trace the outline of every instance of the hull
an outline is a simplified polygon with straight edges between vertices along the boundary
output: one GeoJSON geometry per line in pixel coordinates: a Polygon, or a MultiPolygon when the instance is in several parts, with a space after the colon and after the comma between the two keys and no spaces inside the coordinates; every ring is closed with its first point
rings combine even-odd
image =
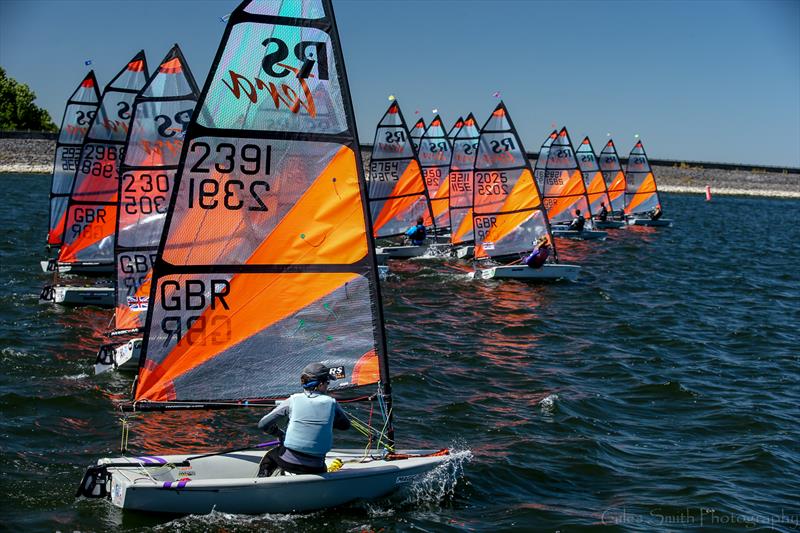
{"type": "Polygon", "coordinates": [[[112,370],[135,372],[138,368],[142,344],[142,338],[137,338],[120,345],[114,346],[105,346],[101,348],[94,366],[95,374],[100,374],[112,370]],[[104,353],[107,349],[110,353],[104,353]]]}
{"type": "Polygon", "coordinates": [[[596,229],[619,229],[625,227],[626,225],[625,221],[611,220],[607,220],[605,221],[594,221],[593,224],[596,229]]]}
{"type": "Polygon", "coordinates": [[[558,264],[545,264],[541,269],[534,269],[524,265],[520,266],[513,265],[505,266],[499,266],[481,269],[477,269],[472,275],[472,279],[512,279],[529,280],[552,281],[564,280],[571,281],[576,281],[581,267],[576,265],[558,264]]]}
{"type": "Polygon", "coordinates": [[[672,220],[668,219],[662,219],[654,220],[647,218],[640,218],[632,217],[627,219],[628,225],[635,226],[663,227],[672,226],[672,220]]]}
{"type": "MultiPolygon", "coordinates": [[[[139,458],[113,458],[100,460],[97,464],[130,462],[132,467],[107,467],[110,477],[109,497],[114,505],[123,509],[156,513],[185,514],[206,514],[212,511],[240,514],[252,514],[306,512],[338,506],[357,500],[383,497],[419,478],[447,460],[447,455],[417,457],[387,461],[378,459],[360,462],[364,457],[364,450],[331,450],[326,459],[329,464],[336,457],[345,463],[338,471],[317,475],[288,475],[272,477],[257,477],[259,465],[266,451],[241,451],[205,458],[191,459],[188,466],[139,467],[137,461],[150,464],[180,462],[192,457],[185,455],[139,458]]],[[[419,453],[403,451],[398,453],[419,453]]]]}
{"type": "Polygon", "coordinates": [[[449,244],[434,243],[429,245],[413,246],[392,246],[379,248],[375,251],[379,254],[384,254],[387,259],[407,259],[421,257],[431,253],[436,253],[445,249],[449,249],[449,244]]]}
{"type": "Polygon", "coordinates": [[[557,238],[566,238],[576,240],[603,240],[607,238],[608,234],[604,231],[583,230],[581,231],[571,230],[553,229],[552,232],[553,236],[557,238]]]}
{"type": "Polygon", "coordinates": [[[40,299],[40,302],[50,302],[61,305],[80,306],[90,305],[110,308],[114,306],[115,295],[115,291],[113,287],[88,287],[57,285],[50,288],[52,296],[52,299],[40,299]]]}
{"type": "Polygon", "coordinates": [[[378,265],[386,265],[389,258],[389,254],[383,253],[376,253],[376,260],[378,265]]]}
{"type": "Polygon", "coordinates": [[[454,250],[454,254],[456,258],[461,259],[471,259],[474,255],[474,245],[468,245],[466,246],[462,246],[454,250]]]}
{"type": "Polygon", "coordinates": [[[48,273],[53,273],[57,269],[60,274],[91,275],[105,275],[114,273],[114,265],[111,263],[57,263],[54,261],[39,261],[43,272],[48,273]]]}

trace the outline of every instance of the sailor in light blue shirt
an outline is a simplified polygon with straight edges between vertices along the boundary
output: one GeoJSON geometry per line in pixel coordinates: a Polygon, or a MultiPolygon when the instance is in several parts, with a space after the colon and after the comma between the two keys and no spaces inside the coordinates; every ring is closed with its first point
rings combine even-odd
{"type": "Polygon", "coordinates": [[[282,444],[268,452],[262,461],[259,472],[259,477],[271,476],[280,470],[297,474],[316,474],[326,472],[325,456],[332,447],[334,429],[348,430],[351,422],[334,399],[326,394],[331,375],[329,368],[321,363],[312,363],[304,369],[300,379],[304,391],[292,395],[260,420],[258,427],[269,433],[282,436],[282,444]],[[285,434],[277,427],[278,422],[286,416],[289,420],[285,434]]]}

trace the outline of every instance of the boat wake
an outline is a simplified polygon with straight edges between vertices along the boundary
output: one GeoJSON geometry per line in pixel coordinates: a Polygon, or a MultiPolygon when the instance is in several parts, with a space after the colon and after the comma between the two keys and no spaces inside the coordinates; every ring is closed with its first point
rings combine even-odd
{"type": "Polygon", "coordinates": [[[460,451],[453,451],[447,459],[435,468],[410,484],[397,495],[400,499],[399,506],[404,507],[437,506],[452,498],[459,481],[462,478],[465,464],[471,461],[473,454],[469,449],[460,451]]]}

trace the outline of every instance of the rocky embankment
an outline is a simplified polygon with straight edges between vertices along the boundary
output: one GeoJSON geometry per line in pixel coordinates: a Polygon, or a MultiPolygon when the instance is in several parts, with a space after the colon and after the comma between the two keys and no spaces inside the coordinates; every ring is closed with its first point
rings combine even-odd
{"type": "MultiPolygon", "coordinates": [[[[682,164],[674,166],[654,165],[659,189],[667,192],[702,193],[707,185],[711,186],[713,194],[747,195],[760,196],[800,198],[800,173],[766,172],[755,168],[749,171],[706,168],[682,164]]],[[[35,139],[0,139],[0,173],[51,173],[56,141],[35,139]]],[[[369,160],[369,151],[362,154],[366,165],[369,160]]]]}

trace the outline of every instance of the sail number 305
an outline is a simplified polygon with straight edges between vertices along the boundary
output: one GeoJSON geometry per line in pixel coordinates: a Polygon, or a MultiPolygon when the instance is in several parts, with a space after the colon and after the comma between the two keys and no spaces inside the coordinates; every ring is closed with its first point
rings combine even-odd
{"type": "MultiPolygon", "coordinates": [[[[188,178],[188,207],[192,208],[196,206],[203,209],[214,209],[221,207],[230,210],[246,209],[250,211],[265,212],[269,210],[263,198],[271,191],[268,182],[263,180],[244,180],[221,176],[217,178],[188,178]]],[[[229,174],[249,176],[270,174],[271,154],[271,146],[262,147],[254,144],[246,144],[238,146],[228,143],[218,143],[212,151],[212,146],[203,142],[194,142],[189,152],[199,153],[199,158],[191,167],[191,173],[207,174],[213,172],[224,175],[229,174]],[[211,161],[207,161],[211,155],[211,161]]]]}

